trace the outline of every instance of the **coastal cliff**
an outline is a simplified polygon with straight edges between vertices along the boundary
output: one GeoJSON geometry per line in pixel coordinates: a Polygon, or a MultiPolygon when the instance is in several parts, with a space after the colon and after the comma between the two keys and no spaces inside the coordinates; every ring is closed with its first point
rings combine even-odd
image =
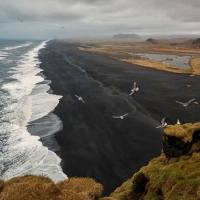
{"type": "Polygon", "coordinates": [[[200,199],[200,169],[199,171],[200,163],[200,122],[193,124],[189,124],[189,123],[181,125],[169,125],[163,129],[163,148],[162,152],[160,156],[151,160],[148,165],[143,167],[131,178],[124,183],[119,187],[110,195],[112,199],[121,200],[121,199],[126,200],[143,200],[173,200],[182,199],[195,200],[200,199]]]}
{"type": "Polygon", "coordinates": [[[12,200],[27,199],[31,200],[35,199],[70,200],[140,200],[173,200],[182,199],[195,200],[200,199],[200,169],[199,171],[200,163],[200,122],[192,124],[169,125],[163,129],[163,149],[160,156],[151,160],[148,165],[143,167],[128,180],[119,187],[108,197],[102,197],[103,186],[90,178],[69,178],[69,179],[56,184],[52,182],[49,178],[40,176],[28,175],[21,177],[17,177],[7,181],[0,180],[0,200],[12,200]]]}

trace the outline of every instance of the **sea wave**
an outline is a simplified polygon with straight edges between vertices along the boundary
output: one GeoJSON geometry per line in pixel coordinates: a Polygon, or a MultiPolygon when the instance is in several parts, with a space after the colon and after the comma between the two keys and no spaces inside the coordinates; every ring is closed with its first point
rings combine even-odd
{"type": "Polygon", "coordinates": [[[11,50],[20,48],[29,46],[33,43],[31,42],[26,42],[25,44],[13,46],[11,47],[6,47],[3,49],[1,50],[11,50]]]}
{"type": "Polygon", "coordinates": [[[45,41],[27,53],[21,56],[21,58],[18,62],[17,66],[11,69],[12,75],[9,77],[13,80],[8,83],[5,83],[2,87],[3,93],[1,93],[1,100],[2,108],[0,113],[1,117],[0,122],[0,140],[2,144],[0,151],[1,156],[0,163],[0,177],[6,180],[16,176],[27,174],[41,174],[49,177],[56,182],[66,179],[67,177],[63,172],[60,166],[61,159],[57,155],[42,144],[39,136],[31,135],[29,131],[31,128],[31,133],[38,130],[48,131],[46,133],[40,136],[44,137],[47,135],[53,134],[62,128],[62,124],[59,118],[54,115],[50,115],[59,102],[59,100],[62,96],[55,95],[47,93],[49,87],[45,82],[44,77],[38,75],[42,70],[38,67],[40,63],[37,57],[40,49],[45,47],[46,41],[45,41]],[[56,127],[53,131],[47,128],[40,129],[35,126],[37,124],[37,126],[48,124],[46,120],[55,120],[56,127]],[[28,130],[27,126],[31,123],[33,123],[28,130]],[[36,120],[40,120],[40,122],[34,123],[36,120]],[[44,118],[48,115],[52,117],[44,118]]]}
{"type": "Polygon", "coordinates": [[[5,59],[8,54],[9,53],[5,52],[0,51],[0,60],[1,60],[5,59]]]}

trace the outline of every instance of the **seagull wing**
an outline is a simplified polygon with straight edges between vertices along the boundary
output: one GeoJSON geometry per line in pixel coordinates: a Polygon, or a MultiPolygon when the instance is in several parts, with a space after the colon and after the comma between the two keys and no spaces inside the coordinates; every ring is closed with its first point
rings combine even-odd
{"type": "Polygon", "coordinates": [[[77,96],[75,97],[79,98],[79,95],[78,97],[75,93],[74,96],[77,96]]]}
{"type": "Polygon", "coordinates": [[[129,95],[131,96],[134,92],[134,90],[131,90],[131,93],[129,95]]]}
{"type": "Polygon", "coordinates": [[[165,122],[165,116],[161,121],[162,124],[166,123],[165,122]]]}
{"type": "Polygon", "coordinates": [[[187,102],[187,104],[188,104],[195,100],[195,98],[192,99],[187,102]]]}
{"type": "Polygon", "coordinates": [[[163,126],[158,126],[155,128],[161,128],[163,126]]]}
{"type": "Polygon", "coordinates": [[[85,104],[84,100],[82,98],[81,101],[85,104]]]}
{"type": "Polygon", "coordinates": [[[120,116],[111,116],[114,118],[120,118],[120,116]]]}
{"type": "Polygon", "coordinates": [[[136,82],[134,82],[133,87],[134,88],[136,88],[136,82]]]}
{"type": "Polygon", "coordinates": [[[22,22],[23,22],[19,17],[18,19],[22,22]]]}
{"type": "Polygon", "coordinates": [[[177,101],[176,102],[183,105],[184,103],[177,101]]]}
{"type": "Polygon", "coordinates": [[[122,115],[123,117],[129,114],[130,113],[125,113],[127,114],[122,115]]]}

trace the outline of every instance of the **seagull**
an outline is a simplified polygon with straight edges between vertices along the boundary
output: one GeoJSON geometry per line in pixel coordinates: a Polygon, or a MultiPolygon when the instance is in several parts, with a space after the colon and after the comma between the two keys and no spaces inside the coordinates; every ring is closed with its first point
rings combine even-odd
{"type": "Polygon", "coordinates": [[[78,99],[79,100],[83,102],[84,103],[85,103],[82,98],[83,97],[79,97],[79,96],[74,94],[78,99]]]}
{"type": "Polygon", "coordinates": [[[63,29],[65,27],[60,27],[63,29]]]}
{"type": "Polygon", "coordinates": [[[177,120],[177,124],[181,124],[178,118],[177,120]]]}
{"type": "Polygon", "coordinates": [[[168,125],[167,124],[165,121],[165,116],[161,121],[161,125],[155,128],[163,128],[168,125]]]}
{"type": "Polygon", "coordinates": [[[22,22],[23,22],[19,17],[18,19],[22,22]]]}
{"type": "Polygon", "coordinates": [[[124,119],[125,116],[129,114],[130,113],[126,113],[126,114],[119,116],[112,116],[113,118],[117,118],[124,119]]]}
{"type": "Polygon", "coordinates": [[[129,93],[130,97],[134,92],[139,90],[138,86],[137,88],[136,86],[136,82],[134,82],[133,86],[133,90],[132,88],[130,95],[129,93]]]}
{"type": "Polygon", "coordinates": [[[183,105],[185,107],[187,107],[191,102],[195,100],[195,98],[192,99],[188,101],[189,102],[184,103],[177,101],[176,102],[183,105]]]}

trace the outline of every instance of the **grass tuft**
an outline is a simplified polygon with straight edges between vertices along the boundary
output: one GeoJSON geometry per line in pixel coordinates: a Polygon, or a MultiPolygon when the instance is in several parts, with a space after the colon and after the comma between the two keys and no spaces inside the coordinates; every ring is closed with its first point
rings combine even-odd
{"type": "Polygon", "coordinates": [[[78,192],[85,192],[89,197],[93,199],[97,199],[101,197],[102,195],[103,190],[103,186],[99,183],[97,183],[94,179],[90,178],[80,178],[74,177],[72,178],[67,179],[69,180],[65,180],[57,184],[58,187],[63,190],[68,189],[74,190],[78,192]]]}
{"type": "Polygon", "coordinates": [[[0,179],[0,186],[1,190],[0,195],[0,200],[21,200],[25,199],[32,200],[97,200],[101,197],[103,190],[103,186],[91,178],[70,178],[57,184],[53,183],[52,180],[46,177],[33,175],[24,175],[26,176],[16,177],[11,179],[6,182],[0,179]]]}
{"type": "Polygon", "coordinates": [[[169,125],[164,128],[164,133],[169,136],[179,138],[185,143],[189,143],[192,142],[193,138],[193,134],[197,131],[200,130],[200,122],[196,123],[193,124],[189,123],[188,123],[181,125],[178,124],[174,125],[169,125]]]}

